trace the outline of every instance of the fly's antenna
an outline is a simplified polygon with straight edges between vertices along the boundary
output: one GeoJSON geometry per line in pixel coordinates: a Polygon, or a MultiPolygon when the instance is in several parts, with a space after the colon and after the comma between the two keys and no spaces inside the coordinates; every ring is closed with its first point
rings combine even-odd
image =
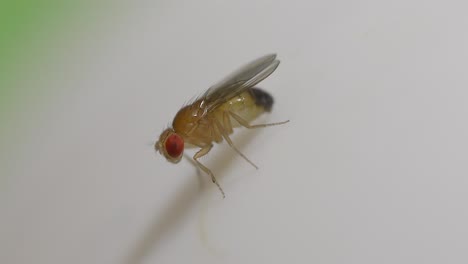
{"type": "Polygon", "coordinates": [[[156,141],[155,145],[154,143],[154,147],[156,151],[156,152],[160,152],[160,142],[158,141],[156,141]]]}

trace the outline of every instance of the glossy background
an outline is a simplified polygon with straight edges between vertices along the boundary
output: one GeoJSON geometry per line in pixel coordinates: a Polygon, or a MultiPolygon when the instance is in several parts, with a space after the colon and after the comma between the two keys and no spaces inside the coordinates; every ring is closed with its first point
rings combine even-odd
{"type": "Polygon", "coordinates": [[[467,122],[468,106],[468,43],[466,5],[463,1],[187,1],[84,2],[64,4],[54,1],[5,1],[1,9],[0,112],[0,263],[467,263],[468,208],[467,122]],[[292,120],[288,125],[256,131],[238,131],[233,138],[238,147],[261,168],[257,171],[223,144],[216,147],[204,161],[218,176],[227,196],[224,200],[206,175],[201,174],[186,160],[175,166],[164,161],[152,148],[155,139],[182,105],[239,66],[269,52],[277,52],[282,62],[277,71],[260,85],[275,96],[274,112],[258,121],[292,120]]]}

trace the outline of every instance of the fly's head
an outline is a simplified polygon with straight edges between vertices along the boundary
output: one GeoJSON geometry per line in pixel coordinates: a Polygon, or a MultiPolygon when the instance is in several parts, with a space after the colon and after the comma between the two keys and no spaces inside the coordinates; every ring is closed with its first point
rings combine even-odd
{"type": "Polygon", "coordinates": [[[184,139],[179,135],[171,128],[167,128],[167,129],[163,131],[158,140],[155,144],[155,150],[160,152],[167,160],[173,163],[177,163],[181,160],[184,149],[184,139]]]}

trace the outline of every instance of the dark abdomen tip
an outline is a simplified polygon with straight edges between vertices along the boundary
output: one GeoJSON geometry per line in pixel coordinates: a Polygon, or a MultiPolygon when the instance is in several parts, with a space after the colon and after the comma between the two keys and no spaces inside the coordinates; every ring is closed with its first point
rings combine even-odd
{"type": "Polygon", "coordinates": [[[274,101],[273,97],[268,93],[258,88],[254,88],[256,87],[250,89],[251,94],[254,99],[256,105],[261,106],[267,111],[270,112],[272,108],[274,101]]]}

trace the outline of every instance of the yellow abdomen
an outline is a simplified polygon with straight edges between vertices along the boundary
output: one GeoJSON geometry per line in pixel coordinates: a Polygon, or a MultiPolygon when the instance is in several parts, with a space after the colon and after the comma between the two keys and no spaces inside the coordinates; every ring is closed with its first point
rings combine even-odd
{"type": "MultiPolygon", "coordinates": [[[[233,98],[218,108],[215,112],[216,117],[221,121],[222,119],[223,112],[227,111],[231,111],[243,118],[245,120],[249,122],[257,118],[258,116],[267,111],[267,112],[271,111],[273,100],[271,96],[267,93],[257,88],[252,88],[247,90],[241,94],[233,98]]],[[[239,123],[235,119],[231,118],[231,120],[233,127],[238,127],[239,123]]]]}

